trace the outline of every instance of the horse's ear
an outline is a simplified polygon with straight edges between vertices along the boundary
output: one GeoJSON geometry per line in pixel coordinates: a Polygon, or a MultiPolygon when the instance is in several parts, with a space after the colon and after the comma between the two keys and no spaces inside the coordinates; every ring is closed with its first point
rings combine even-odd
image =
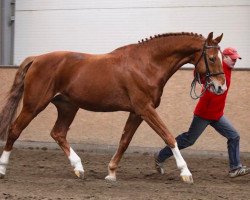
{"type": "Polygon", "coordinates": [[[213,37],[213,32],[210,32],[207,38],[207,42],[210,43],[212,41],[213,37]]]}
{"type": "Polygon", "coordinates": [[[214,39],[214,41],[216,44],[220,43],[221,40],[223,36],[223,32],[221,35],[214,39]]]}

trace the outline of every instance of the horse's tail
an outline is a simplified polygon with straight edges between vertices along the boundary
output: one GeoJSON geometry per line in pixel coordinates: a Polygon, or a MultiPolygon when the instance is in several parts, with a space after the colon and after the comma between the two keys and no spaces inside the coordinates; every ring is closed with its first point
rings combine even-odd
{"type": "Polygon", "coordinates": [[[10,126],[16,114],[17,109],[20,101],[23,95],[24,87],[24,82],[25,76],[28,70],[35,58],[35,56],[33,57],[29,57],[24,60],[21,64],[17,72],[16,73],[14,81],[10,90],[8,94],[6,102],[0,113],[0,140],[6,140],[7,138],[10,126]]]}

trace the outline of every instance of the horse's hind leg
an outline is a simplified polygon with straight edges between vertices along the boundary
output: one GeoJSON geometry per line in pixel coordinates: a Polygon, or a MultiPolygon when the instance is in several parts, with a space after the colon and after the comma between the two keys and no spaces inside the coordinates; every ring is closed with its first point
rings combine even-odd
{"type": "Polygon", "coordinates": [[[131,140],[135,132],[141,123],[142,121],[141,117],[132,113],[130,113],[129,117],[126,123],[122,136],[120,140],[119,146],[116,152],[112,158],[110,162],[108,167],[109,175],[104,178],[107,180],[112,181],[116,181],[116,173],[118,165],[131,140]]]}
{"type": "Polygon", "coordinates": [[[48,95],[47,98],[42,101],[39,102],[39,105],[35,106],[33,105],[35,104],[29,104],[26,102],[24,102],[24,105],[19,115],[12,125],[10,127],[8,136],[7,141],[0,159],[0,178],[3,178],[6,172],[7,164],[8,164],[11,151],[15,142],[19,137],[22,132],[28,125],[37,115],[39,113],[48,105],[50,97],[48,95]]]}
{"type": "Polygon", "coordinates": [[[20,135],[22,131],[29,123],[34,117],[34,115],[26,110],[24,109],[23,108],[17,119],[15,120],[10,129],[5,147],[0,159],[0,178],[3,178],[6,172],[7,165],[9,161],[10,154],[13,147],[14,143],[18,138],[20,135]]]}
{"type": "Polygon", "coordinates": [[[78,156],[70,146],[67,140],[66,139],[67,132],[79,108],[76,106],[70,103],[64,96],[60,95],[57,95],[52,101],[52,103],[56,106],[58,113],[58,117],[56,122],[51,132],[51,134],[52,138],[56,141],[61,148],[69,159],[71,164],[74,169],[75,174],[80,178],[84,178],[84,170],[81,161],[80,157],[78,156]]]}
{"type": "MultiPolygon", "coordinates": [[[[9,157],[12,149],[15,142],[19,137],[22,132],[35,117],[43,110],[44,110],[54,96],[53,80],[49,80],[41,78],[39,79],[35,76],[29,75],[27,74],[25,78],[25,84],[23,96],[23,106],[21,111],[19,115],[10,127],[8,135],[6,144],[2,155],[0,159],[0,175],[2,178],[5,174],[7,165],[9,161],[9,157]]],[[[44,77],[49,77],[48,75],[44,77]]]]}

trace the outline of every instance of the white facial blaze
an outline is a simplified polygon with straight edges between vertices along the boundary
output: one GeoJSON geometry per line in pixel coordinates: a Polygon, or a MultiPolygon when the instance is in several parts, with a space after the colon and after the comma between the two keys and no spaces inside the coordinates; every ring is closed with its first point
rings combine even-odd
{"type": "Polygon", "coordinates": [[[0,159],[0,174],[4,174],[3,175],[6,173],[6,169],[8,162],[9,164],[9,159],[11,151],[7,152],[9,151],[3,151],[3,152],[0,159]]]}
{"type": "Polygon", "coordinates": [[[218,57],[220,61],[221,65],[222,63],[222,53],[219,53],[218,51],[218,57]]]}
{"type": "MultiPolygon", "coordinates": [[[[227,90],[226,79],[225,80],[225,81],[223,85],[222,84],[222,89],[223,93],[227,90]]],[[[223,66],[222,59],[223,61],[222,54],[223,53],[218,53],[218,58],[219,56],[220,61],[222,64],[223,66]]]]}
{"type": "Polygon", "coordinates": [[[68,158],[69,158],[70,162],[72,167],[74,167],[74,170],[83,171],[84,171],[81,161],[80,157],[76,154],[72,148],[70,146],[70,154],[68,158]]]}

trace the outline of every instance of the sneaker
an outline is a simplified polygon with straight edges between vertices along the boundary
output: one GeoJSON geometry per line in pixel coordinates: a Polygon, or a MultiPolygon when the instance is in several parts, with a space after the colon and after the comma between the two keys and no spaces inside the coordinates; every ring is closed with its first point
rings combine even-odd
{"type": "Polygon", "coordinates": [[[245,175],[250,173],[250,168],[245,167],[247,166],[243,166],[239,168],[231,171],[229,173],[229,177],[232,178],[245,175]]]}
{"type": "Polygon", "coordinates": [[[157,153],[154,155],[155,167],[156,171],[160,174],[164,174],[163,162],[159,162],[158,158],[158,154],[157,153]]]}

